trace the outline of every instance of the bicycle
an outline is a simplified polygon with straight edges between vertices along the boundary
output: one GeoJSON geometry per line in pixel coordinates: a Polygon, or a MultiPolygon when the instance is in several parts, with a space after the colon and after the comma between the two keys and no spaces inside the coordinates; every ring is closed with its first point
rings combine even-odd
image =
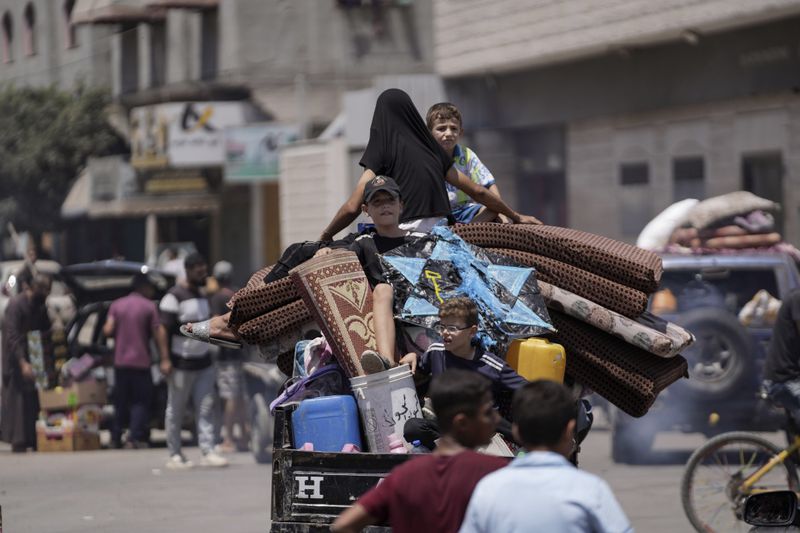
{"type": "Polygon", "coordinates": [[[737,531],[750,531],[750,526],[743,521],[744,502],[749,495],[776,490],[790,490],[800,494],[800,483],[796,466],[792,459],[800,449],[800,433],[787,412],[789,446],[783,449],[760,436],[745,432],[729,432],[715,436],[694,452],[687,462],[681,485],[681,500],[686,515],[693,527],[700,533],[727,533],[737,531]]]}

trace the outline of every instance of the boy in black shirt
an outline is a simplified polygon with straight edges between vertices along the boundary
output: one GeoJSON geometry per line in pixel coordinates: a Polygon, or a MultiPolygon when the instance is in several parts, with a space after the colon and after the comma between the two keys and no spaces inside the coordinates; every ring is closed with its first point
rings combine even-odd
{"type": "MultiPolygon", "coordinates": [[[[495,400],[505,391],[515,391],[529,382],[521,376],[502,359],[486,351],[480,346],[474,346],[472,340],[478,330],[478,310],[476,304],[468,297],[457,297],[443,301],[439,308],[439,322],[435,329],[442,337],[443,342],[431,344],[421,358],[415,353],[410,353],[401,359],[400,363],[408,363],[414,372],[418,368],[422,373],[437,376],[450,369],[459,369],[477,372],[490,380],[495,400]]],[[[436,447],[434,442],[439,436],[439,426],[433,421],[421,419],[409,419],[404,428],[404,437],[409,443],[419,439],[429,449],[436,447]]],[[[496,430],[512,441],[511,424],[506,419],[500,419],[496,430]]]]}
{"type": "MultiPolygon", "coordinates": [[[[393,288],[385,280],[378,255],[425,235],[400,229],[399,222],[403,207],[399,186],[390,176],[377,176],[368,182],[364,190],[362,210],[372,218],[375,227],[357,236],[351,243],[338,241],[331,247],[320,248],[312,257],[329,254],[333,248],[346,248],[356,253],[373,291],[373,315],[378,352],[367,350],[362,356],[362,366],[367,374],[376,373],[394,365],[396,333],[393,314],[393,288]]],[[[182,331],[184,335],[233,348],[238,341],[234,333],[228,326],[229,313],[214,318],[204,323],[187,324],[182,331]],[[205,328],[204,337],[199,337],[195,331],[200,328],[205,328]]],[[[288,273],[287,267],[284,274],[288,273]]]]}
{"type": "MultiPolygon", "coordinates": [[[[403,206],[398,185],[392,178],[385,176],[377,176],[365,184],[362,211],[371,217],[375,228],[356,238],[347,248],[356,253],[372,288],[373,294],[373,314],[377,348],[377,352],[370,350],[365,351],[361,358],[362,367],[367,374],[376,373],[394,365],[396,332],[393,314],[393,288],[385,279],[378,256],[423,235],[400,229],[399,222],[403,206]]],[[[330,253],[331,248],[321,248],[314,257],[330,253]]]]}

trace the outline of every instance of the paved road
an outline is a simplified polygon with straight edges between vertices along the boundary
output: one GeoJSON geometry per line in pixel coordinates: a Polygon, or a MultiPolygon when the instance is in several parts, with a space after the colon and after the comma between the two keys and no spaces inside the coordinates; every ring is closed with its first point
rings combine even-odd
{"type": "MultiPolygon", "coordinates": [[[[250,533],[268,530],[270,469],[268,465],[256,465],[249,454],[231,454],[232,466],[227,469],[196,469],[183,472],[166,471],[162,467],[167,454],[164,448],[136,451],[106,450],[76,453],[11,455],[7,447],[0,447],[0,501],[6,533],[74,533],[92,531],[115,533],[217,531],[227,533],[250,533]]],[[[609,459],[610,433],[597,427],[586,441],[581,458],[581,467],[606,478],[638,531],[648,533],[687,532],[691,530],[680,505],[679,486],[683,463],[691,449],[703,442],[702,436],[665,434],[658,437],[655,444],[666,464],[643,466],[614,465],[609,459]]],[[[198,448],[188,448],[189,458],[198,458],[198,448]]]]}
{"type": "MultiPolygon", "coordinates": [[[[198,468],[188,471],[174,472],[163,468],[167,454],[165,448],[145,450],[106,450],[72,453],[11,454],[6,447],[0,449],[0,503],[2,507],[4,531],[11,533],[84,533],[199,532],[246,533],[268,531],[270,466],[255,464],[250,454],[230,454],[231,466],[225,469],[198,468]]],[[[190,447],[186,452],[190,459],[199,459],[199,449],[190,447]]]]}

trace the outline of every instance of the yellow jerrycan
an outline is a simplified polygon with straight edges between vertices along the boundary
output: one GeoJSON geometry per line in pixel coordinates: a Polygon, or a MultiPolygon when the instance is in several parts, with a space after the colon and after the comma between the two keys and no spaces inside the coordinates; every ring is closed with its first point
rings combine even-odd
{"type": "Polygon", "coordinates": [[[507,363],[523,377],[530,381],[541,379],[546,379],[562,383],[564,379],[566,363],[566,356],[564,348],[560,344],[554,343],[542,338],[531,338],[523,340],[515,340],[511,345],[507,353],[507,363]]]}

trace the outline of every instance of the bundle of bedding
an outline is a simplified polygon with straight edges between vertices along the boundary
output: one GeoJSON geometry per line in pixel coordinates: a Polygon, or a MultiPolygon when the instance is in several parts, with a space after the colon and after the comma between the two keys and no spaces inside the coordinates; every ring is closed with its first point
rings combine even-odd
{"type": "Polygon", "coordinates": [[[668,207],[653,219],[642,231],[637,241],[637,245],[653,250],[659,250],[675,253],[740,253],[744,251],[787,251],[797,256],[797,250],[783,241],[782,235],[778,232],[774,215],[780,208],[779,204],[746,191],[736,191],[701,201],[690,199],[680,201],[668,207]]]}
{"type": "MultiPolygon", "coordinates": [[[[642,416],[649,409],[658,393],[671,383],[686,375],[686,362],[677,354],[694,340],[686,331],[646,313],[648,298],[658,287],[663,270],[660,259],[656,254],[628,244],[577,230],[549,226],[485,224],[456,225],[452,230],[467,242],[508,258],[521,265],[535,268],[546,305],[558,318],[554,340],[563,344],[567,351],[567,375],[600,394],[632,416],[642,416]]],[[[365,347],[374,348],[369,288],[353,253],[340,251],[309,261],[294,269],[291,277],[266,284],[262,281],[269,269],[260,270],[231,301],[231,322],[245,341],[270,347],[270,355],[283,362],[282,370],[289,370],[291,339],[301,339],[303,327],[314,321],[332,343],[337,358],[350,375],[361,374],[358,356],[365,347]]]]}

